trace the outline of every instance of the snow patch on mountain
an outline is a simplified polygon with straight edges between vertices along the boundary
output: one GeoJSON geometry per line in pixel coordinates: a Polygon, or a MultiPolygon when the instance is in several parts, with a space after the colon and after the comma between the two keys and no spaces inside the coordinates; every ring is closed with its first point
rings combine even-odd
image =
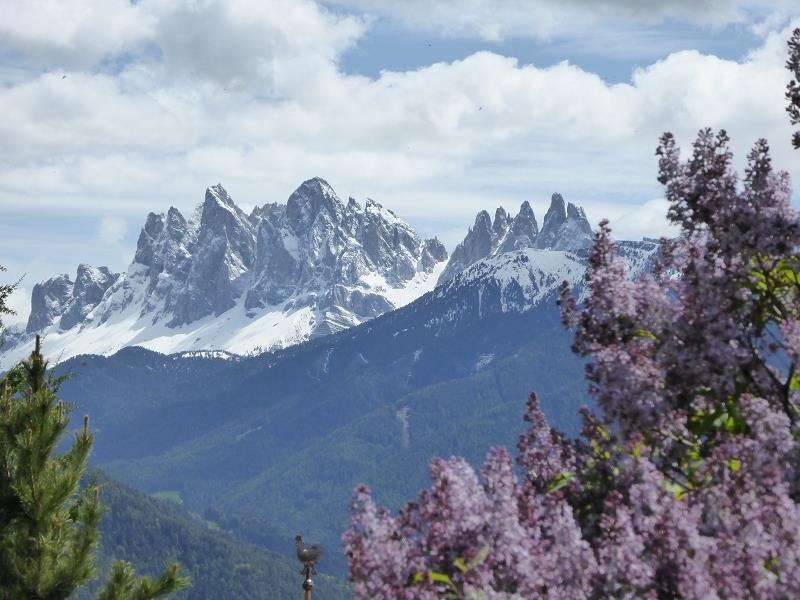
{"type": "Polygon", "coordinates": [[[480,261],[438,288],[436,293],[440,298],[452,293],[453,288],[475,288],[479,301],[479,310],[484,310],[490,302],[495,303],[502,312],[514,311],[521,312],[536,305],[544,298],[556,292],[563,281],[569,282],[572,286],[576,286],[582,281],[586,268],[586,260],[571,252],[528,248],[506,253],[480,261]]]}
{"type": "MultiPolygon", "coordinates": [[[[481,318],[500,313],[525,312],[545,302],[554,302],[562,283],[566,281],[580,301],[586,292],[584,278],[589,264],[585,252],[578,253],[564,250],[543,250],[535,248],[523,249],[504,253],[481,260],[436,288],[432,297],[439,300],[448,300],[449,308],[424,324],[426,328],[438,328],[454,323],[471,315],[481,318]]],[[[650,239],[638,242],[626,241],[618,243],[619,252],[627,263],[629,277],[648,269],[659,250],[659,244],[650,239]]]]}

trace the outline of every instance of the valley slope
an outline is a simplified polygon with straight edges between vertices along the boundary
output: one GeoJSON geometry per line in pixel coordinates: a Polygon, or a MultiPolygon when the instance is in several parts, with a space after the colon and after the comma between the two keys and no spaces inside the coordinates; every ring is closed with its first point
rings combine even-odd
{"type": "MultiPolygon", "coordinates": [[[[148,492],[176,490],[191,509],[200,512],[211,509],[256,519],[283,529],[288,537],[297,529],[331,546],[330,566],[342,574],[344,566],[337,537],[346,524],[348,499],[354,485],[362,481],[376,488],[378,499],[396,508],[426,483],[427,461],[433,455],[459,454],[478,462],[492,444],[514,445],[523,424],[521,418],[527,393],[536,390],[551,421],[571,435],[578,433],[577,407],[586,401],[582,362],[569,352],[570,334],[562,328],[554,297],[560,282],[567,279],[579,294],[586,261],[572,252],[527,249],[485,258],[410,305],[345,331],[256,357],[228,359],[198,356],[164,356],[139,348],[128,348],[111,357],[76,357],[60,367],[77,375],[63,385],[64,395],[78,406],[78,414],[91,413],[98,432],[93,461],[118,478],[148,492]]],[[[641,264],[655,251],[655,243],[629,244],[627,253],[641,264]]]]}

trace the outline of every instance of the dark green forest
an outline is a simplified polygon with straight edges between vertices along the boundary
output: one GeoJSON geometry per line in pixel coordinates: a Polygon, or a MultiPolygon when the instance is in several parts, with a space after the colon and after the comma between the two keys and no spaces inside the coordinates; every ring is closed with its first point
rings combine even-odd
{"type": "MultiPolygon", "coordinates": [[[[181,572],[191,576],[192,586],[170,597],[178,599],[274,599],[279,600],[298,596],[302,593],[300,567],[294,556],[294,545],[292,537],[285,538],[285,552],[277,554],[240,541],[233,536],[183,509],[171,501],[150,497],[96,472],[94,476],[101,487],[101,501],[109,508],[100,525],[102,535],[99,554],[100,578],[74,594],[75,600],[93,599],[114,559],[130,561],[140,574],[154,574],[160,571],[165,563],[180,562],[181,572]]],[[[336,600],[349,598],[347,587],[343,582],[323,574],[315,577],[314,598],[336,600]]]]}

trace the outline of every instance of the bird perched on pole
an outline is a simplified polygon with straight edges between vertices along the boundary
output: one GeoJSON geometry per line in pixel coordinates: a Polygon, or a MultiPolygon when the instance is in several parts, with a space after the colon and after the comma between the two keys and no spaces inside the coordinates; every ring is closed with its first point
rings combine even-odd
{"type": "Polygon", "coordinates": [[[308,546],[304,545],[301,535],[297,534],[295,538],[297,555],[298,560],[313,571],[316,564],[321,558],[323,552],[321,546],[317,544],[312,544],[308,546]]]}
{"type": "Polygon", "coordinates": [[[299,561],[303,564],[303,569],[301,573],[304,577],[303,587],[304,593],[304,600],[311,600],[311,595],[314,585],[310,575],[315,574],[315,565],[320,559],[322,555],[322,548],[317,544],[313,544],[309,546],[304,545],[300,533],[295,538],[297,557],[299,561]]]}

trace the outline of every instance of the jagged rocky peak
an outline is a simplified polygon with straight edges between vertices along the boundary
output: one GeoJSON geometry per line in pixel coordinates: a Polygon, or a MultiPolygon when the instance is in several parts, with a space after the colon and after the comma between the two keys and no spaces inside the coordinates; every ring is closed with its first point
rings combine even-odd
{"type": "Polygon", "coordinates": [[[241,263],[240,268],[249,268],[254,261],[255,229],[247,214],[238,207],[221,184],[207,188],[201,214],[201,219],[198,234],[198,244],[211,243],[217,245],[227,242],[225,252],[226,258],[232,259],[236,262],[241,263]],[[224,235],[224,240],[220,239],[224,235]]]}
{"type": "Polygon", "coordinates": [[[315,289],[317,306],[322,309],[341,301],[345,309],[363,317],[375,316],[375,311],[384,312],[390,304],[383,298],[362,299],[366,292],[330,294],[322,293],[339,285],[367,288],[375,281],[382,280],[392,287],[402,287],[419,273],[430,273],[436,265],[446,259],[446,252],[438,240],[422,241],[414,230],[393,212],[371,198],[367,198],[363,207],[351,196],[345,206],[329,184],[319,177],[305,182],[292,193],[284,210],[276,209],[263,218],[258,230],[257,255],[252,273],[253,282],[246,299],[246,308],[252,309],[284,302],[301,290],[315,289]]]}
{"type": "Polygon", "coordinates": [[[472,264],[490,255],[492,248],[492,222],[488,211],[482,210],[476,216],[474,224],[468,231],[464,240],[456,246],[447,265],[439,278],[439,284],[449,280],[472,264]]]}
{"type": "Polygon", "coordinates": [[[501,239],[504,237],[512,223],[512,219],[501,205],[496,209],[495,216],[492,226],[492,235],[493,239],[501,239]]]}
{"type": "Polygon", "coordinates": [[[425,265],[419,264],[425,249],[425,244],[408,224],[398,218],[395,213],[370,198],[367,198],[363,215],[363,224],[360,228],[362,233],[356,232],[356,239],[363,245],[368,261],[382,273],[390,284],[398,285],[413,278],[419,270],[431,270],[425,265]]]}
{"type": "Polygon", "coordinates": [[[164,215],[151,212],[147,216],[145,224],[140,233],[137,243],[137,249],[134,258],[134,262],[148,266],[152,266],[155,253],[155,247],[157,242],[161,237],[164,231],[164,215]]]}
{"type": "Polygon", "coordinates": [[[248,282],[248,273],[255,261],[256,251],[256,230],[248,215],[237,206],[221,184],[207,188],[202,207],[199,227],[186,264],[177,274],[169,293],[165,293],[164,312],[171,315],[168,325],[172,327],[190,323],[210,315],[219,315],[233,307],[244,291],[248,282]]]}
{"type": "Polygon", "coordinates": [[[178,271],[192,253],[196,239],[196,231],[193,223],[187,221],[177,208],[171,207],[166,214],[149,213],[144,226],[141,231],[137,243],[137,248],[133,262],[147,267],[151,285],[155,285],[157,276],[162,272],[173,273],[178,271]]]}
{"type": "Polygon", "coordinates": [[[551,197],[551,204],[545,216],[542,229],[536,240],[535,247],[541,249],[565,250],[574,251],[591,247],[593,232],[583,209],[571,203],[565,204],[563,197],[556,193],[551,197]]]}
{"type": "Polygon", "coordinates": [[[532,247],[538,234],[538,227],[534,213],[528,201],[524,201],[520,207],[518,214],[513,218],[509,229],[504,238],[500,243],[497,253],[501,253],[524,248],[532,247]]]}
{"type": "Polygon", "coordinates": [[[85,264],[79,264],[77,271],[76,278],[72,288],[71,297],[61,317],[59,325],[62,330],[67,330],[83,322],[92,310],[102,299],[105,293],[118,278],[119,274],[112,273],[106,266],[96,267],[85,264]]]}
{"type": "Polygon", "coordinates": [[[209,204],[221,204],[230,207],[237,207],[228,193],[221,183],[216,183],[218,184],[207,187],[204,200],[204,209],[209,204]]]}
{"type": "Polygon", "coordinates": [[[424,240],[424,251],[422,257],[423,265],[426,272],[432,271],[436,264],[447,260],[448,256],[446,248],[442,242],[436,237],[424,240]]]}
{"type": "Polygon", "coordinates": [[[551,198],[551,203],[549,208],[545,215],[541,231],[534,246],[541,249],[553,249],[557,243],[562,226],[567,222],[567,215],[565,203],[561,194],[554,193],[551,198]]]}
{"type": "Polygon", "coordinates": [[[38,331],[51,325],[59,315],[61,315],[71,299],[72,290],[74,284],[66,273],[49,279],[44,282],[34,285],[31,297],[31,311],[27,322],[26,331],[30,333],[38,331]]]}
{"type": "Polygon", "coordinates": [[[526,248],[529,244],[525,233],[532,230],[535,237],[536,223],[529,205],[526,201],[522,206],[517,216],[512,218],[502,206],[496,209],[494,222],[488,212],[484,210],[477,214],[474,225],[470,228],[464,240],[455,248],[445,269],[439,279],[440,284],[448,280],[468,267],[478,261],[502,251],[502,246],[509,246],[513,248],[515,243],[522,244],[526,248]]]}
{"type": "Polygon", "coordinates": [[[112,273],[106,266],[96,267],[85,264],[79,264],[74,282],[65,274],[35,285],[31,297],[31,310],[26,329],[28,333],[37,332],[57,322],[60,329],[66,330],[84,322],[87,316],[102,299],[106,291],[119,278],[119,274],[112,273]]]}
{"type": "Polygon", "coordinates": [[[265,218],[266,218],[280,206],[278,203],[268,203],[261,206],[255,206],[252,210],[248,218],[253,225],[256,226],[265,218]]]}
{"type": "Polygon", "coordinates": [[[176,207],[170,207],[167,213],[166,222],[166,229],[168,236],[172,239],[181,239],[186,235],[190,228],[189,224],[185,218],[176,207]]]}
{"type": "Polygon", "coordinates": [[[301,234],[309,229],[321,213],[325,219],[335,223],[341,223],[345,208],[333,189],[323,178],[315,177],[302,183],[290,196],[286,205],[286,213],[288,221],[295,233],[301,234]]]}
{"type": "Polygon", "coordinates": [[[566,222],[567,216],[565,203],[562,195],[558,193],[554,193],[551,198],[551,203],[544,217],[541,231],[536,240],[536,247],[544,249],[552,248],[556,241],[562,225],[566,222]]]}
{"type": "Polygon", "coordinates": [[[556,193],[551,196],[551,204],[545,215],[541,231],[540,231],[533,211],[528,201],[523,202],[517,215],[512,219],[501,206],[496,211],[493,223],[487,211],[479,211],[474,225],[468,232],[464,240],[454,250],[447,266],[440,277],[439,284],[443,283],[478,261],[506,252],[527,248],[575,251],[589,247],[592,242],[592,231],[583,209],[571,204],[566,204],[561,194],[556,193]]]}
{"type": "Polygon", "coordinates": [[[574,251],[591,247],[593,240],[593,232],[590,224],[582,207],[578,207],[571,203],[567,203],[567,218],[560,235],[559,245],[559,249],[574,251]]]}

